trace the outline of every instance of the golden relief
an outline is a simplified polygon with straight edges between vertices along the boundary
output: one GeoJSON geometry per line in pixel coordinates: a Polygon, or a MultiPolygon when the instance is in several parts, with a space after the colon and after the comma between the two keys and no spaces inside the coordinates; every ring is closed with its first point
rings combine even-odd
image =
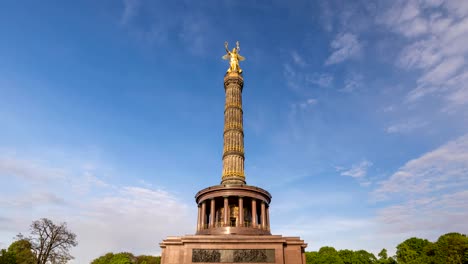
{"type": "Polygon", "coordinates": [[[222,178],[233,176],[235,176],[245,178],[245,176],[243,172],[236,171],[238,172],[232,171],[228,171],[222,174],[222,178]]]}
{"type": "Polygon", "coordinates": [[[231,50],[233,51],[229,51],[228,47],[228,43],[227,41],[224,43],[227,54],[226,54],[221,58],[225,60],[230,60],[230,66],[228,70],[227,69],[227,73],[229,73],[233,72],[241,74],[242,70],[239,65],[239,61],[241,61],[245,60],[245,58],[239,54],[240,48],[238,40],[236,43],[236,47],[231,50]]]}

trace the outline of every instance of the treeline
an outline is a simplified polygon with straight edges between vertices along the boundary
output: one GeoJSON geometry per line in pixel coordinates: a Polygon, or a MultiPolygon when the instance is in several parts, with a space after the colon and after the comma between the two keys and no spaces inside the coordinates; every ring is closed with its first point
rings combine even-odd
{"type": "Polygon", "coordinates": [[[448,233],[439,237],[437,241],[433,242],[423,239],[414,237],[406,240],[399,244],[395,256],[389,257],[386,249],[382,249],[377,257],[373,254],[363,250],[354,251],[350,250],[337,250],[332,247],[322,247],[319,251],[313,252],[306,252],[306,264],[328,264],[332,263],[337,264],[395,264],[393,263],[403,264],[468,264],[468,239],[466,235],[458,233],[448,233]]]}
{"type": "Polygon", "coordinates": [[[91,264],[160,264],[160,257],[158,256],[151,256],[145,255],[135,256],[131,253],[125,252],[121,252],[123,253],[118,253],[116,254],[112,253],[108,253],[92,261],[91,264]]]}

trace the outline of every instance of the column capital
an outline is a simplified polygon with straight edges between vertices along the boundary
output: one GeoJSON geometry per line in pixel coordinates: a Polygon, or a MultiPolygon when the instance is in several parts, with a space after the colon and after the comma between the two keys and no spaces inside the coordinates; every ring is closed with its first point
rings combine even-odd
{"type": "Polygon", "coordinates": [[[231,74],[226,74],[224,78],[224,87],[226,88],[231,84],[233,83],[239,85],[241,89],[242,90],[244,82],[243,77],[243,76],[239,74],[229,73],[231,74]]]}

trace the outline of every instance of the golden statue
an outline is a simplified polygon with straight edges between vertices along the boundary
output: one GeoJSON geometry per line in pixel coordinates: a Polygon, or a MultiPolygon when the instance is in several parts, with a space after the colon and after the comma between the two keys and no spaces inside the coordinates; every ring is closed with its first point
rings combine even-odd
{"type": "Polygon", "coordinates": [[[239,61],[242,61],[246,59],[238,53],[240,50],[239,42],[237,40],[236,45],[237,46],[231,50],[233,51],[229,51],[228,47],[228,43],[227,41],[224,43],[227,54],[222,57],[222,59],[226,60],[230,60],[230,66],[226,73],[237,72],[240,74],[242,73],[242,70],[239,65],[239,61]]]}

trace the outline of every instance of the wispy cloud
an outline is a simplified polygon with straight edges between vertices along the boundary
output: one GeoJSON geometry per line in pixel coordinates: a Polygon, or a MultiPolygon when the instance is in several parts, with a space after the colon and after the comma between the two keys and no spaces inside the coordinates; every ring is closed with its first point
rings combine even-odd
{"type": "Polygon", "coordinates": [[[125,25],[125,24],[129,23],[130,20],[137,15],[140,3],[140,0],[123,0],[124,8],[121,18],[121,23],[125,25]]]}
{"type": "Polygon", "coordinates": [[[0,156],[0,179],[2,176],[6,178],[11,177],[15,177],[29,180],[34,181],[42,181],[54,179],[65,178],[65,171],[61,169],[44,165],[37,161],[33,161],[29,160],[27,161],[13,157],[0,156]]]}
{"type": "Polygon", "coordinates": [[[206,48],[206,33],[209,31],[210,25],[202,15],[198,15],[190,14],[192,15],[187,15],[184,19],[182,23],[182,29],[179,35],[181,39],[185,42],[187,47],[189,51],[196,55],[200,55],[204,53],[206,48]]]}
{"type": "Polygon", "coordinates": [[[413,102],[431,94],[442,94],[448,104],[462,105],[468,103],[468,99],[464,95],[465,82],[461,81],[468,71],[468,65],[464,58],[468,53],[468,48],[466,44],[468,40],[468,11],[465,7],[466,1],[453,0],[455,1],[393,1],[390,7],[378,18],[377,22],[386,26],[395,32],[405,37],[410,43],[403,48],[397,61],[397,65],[408,70],[422,70],[414,89],[407,94],[407,102],[413,102]]]}
{"type": "Polygon", "coordinates": [[[339,91],[344,92],[350,93],[355,91],[361,87],[362,87],[363,83],[363,76],[362,74],[354,73],[350,73],[352,74],[348,74],[348,75],[344,81],[344,83],[343,88],[339,89],[339,91]]]}
{"type": "Polygon", "coordinates": [[[14,218],[0,219],[5,222],[0,229],[1,234],[10,237],[19,232],[27,232],[28,225],[34,220],[44,216],[56,221],[66,221],[69,225],[71,230],[76,233],[80,243],[71,253],[76,257],[73,263],[89,263],[92,259],[111,251],[117,252],[124,251],[132,252],[136,254],[148,254],[159,255],[160,251],[156,244],[169,235],[178,235],[192,232],[194,228],[194,221],[195,217],[189,206],[180,200],[175,194],[163,189],[128,185],[121,185],[105,181],[88,170],[83,168],[88,166],[71,167],[67,164],[61,164],[59,174],[54,166],[38,165],[30,160],[17,157],[2,157],[0,164],[0,178],[6,178],[15,177],[19,186],[30,186],[11,193],[0,192],[0,210],[7,215],[14,215],[14,218]],[[58,175],[61,177],[55,177],[46,184],[36,185],[38,179],[50,176],[58,175]]]}
{"type": "Polygon", "coordinates": [[[323,73],[314,73],[306,76],[306,81],[309,83],[317,85],[321,87],[329,87],[333,82],[333,77],[331,74],[323,73]]]}
{"type": "Polygon", "coordinates": [[[305,109],[318,103],[317,99],[311,98],[310,98],[306,100],[298,103],[293,103],[291,106],[294,110],[298,108],[301,109],[305,109]]]}
{"type": "Polygon", "coordinates": [[[376,199],[386,199],[394,197],[394,195],[401,195],[406,197],[416,195],[432,196],[443,191],[460,190],[468,187],[468,134],[449,142],[436,149],[408,162],[386,180],[380,183],[378,188],[372,193],[376,199]]]}
{"type": "Polygon", "coordinates": [[[283,74],[287,85],[290,89],[300,93],[308,89],[315,87],[328,87],[332,85],[334,79],[332,74],[328,73],[320,72],[316,72],[308,65],[303,56],[296,51],[292,51],[289,60],[283,66],[283,74]]]}
{"type": "Polygon", "coordinates": [[[368,168],[372,166],[372,162],[371,162],[367,160],[364,160],[360,162],[351,166],[351,168],[347,169],[346,169],[342,167],[337,167],[337,169],[340,173],[340,175],[345,176],[349,176],[353,178],[362,178],[366,176],[367,174],[368,168]]]}
{"type": "Polygon", "coordinates": [[[325,63],[327,65],[336,64],[344,61],[350,58],[355,57],[361,53],[362,45],[359,41],[356,35],[352,33],[339,33],[335,38],[330,45],[333,50],[332,54],[328,58],[325,63]]]}
{"type": "Polygon", "coordinates": [[[399,133],[403,134],[405,133],[409,133],[419,128],[425,127],[429,123],[425,121],[411,120],[410,121],[402,122],[394,124],[388,126],[385,130],[387,133],[391,134],[395,133],[395,134],[399,133]]]}
{"type": "Polygon", "coordinates": [[[292,51],[291,53],[291,57],[293,61],[296,65],[302,66],[306,66],[306,63],[303,57],[296,51],[292,51]]]}

